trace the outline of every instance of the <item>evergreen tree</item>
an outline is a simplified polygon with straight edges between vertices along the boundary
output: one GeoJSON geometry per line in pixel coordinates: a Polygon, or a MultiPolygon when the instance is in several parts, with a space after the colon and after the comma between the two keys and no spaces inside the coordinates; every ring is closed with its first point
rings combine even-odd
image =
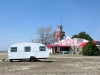
{"type": "Polygon", "coordinates": [[[99,54],[99,49],[95,44],[94,45],[92,41],[89,41],[82,49],[82,54],[85,56],[98,56],[99,54]]]}
{"type": "Polygon", "coordinates": [[[77,38],[78,35],[73,35],[72,38],[73,40],[73,38],[77,38]]]}
{"type": "Polygon", "coordinates": [[[86,32],[82,31],[84,32],[81,32],[77,35],[73,35],[72,38],[80,38],[85,39],[90,41],[94,41],[93,40],[88,33],[87,35],[86,32]]]}

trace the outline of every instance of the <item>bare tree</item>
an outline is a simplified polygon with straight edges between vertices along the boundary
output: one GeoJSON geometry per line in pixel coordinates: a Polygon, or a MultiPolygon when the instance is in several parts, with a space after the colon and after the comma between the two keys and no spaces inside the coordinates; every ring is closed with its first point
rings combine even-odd
{"type": "Polygon", "coordinates": [[[38,37],[32,41],[38,43],[44,43],[42,44],[46,45],[50,44],[54,42],[54,34],[53,36],[54,33],[52,29],[52,26],[48,26],[50,27],[41,27],[37,29],[37,30],[38,37]]]}

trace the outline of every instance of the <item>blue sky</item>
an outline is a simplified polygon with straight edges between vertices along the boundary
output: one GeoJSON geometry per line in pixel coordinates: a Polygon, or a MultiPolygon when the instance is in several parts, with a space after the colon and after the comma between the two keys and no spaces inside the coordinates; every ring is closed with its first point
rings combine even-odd
{"type": "Polygon", "coordinates": [[[15,43],[24,42],[30,42],[31,34],[33,38],[33,39],[37,37],[36,31],[39,27],[43,26],[47,27],[48,26],[52,26],[55,31],[58,24],[59,26],[61,23],[61,15],[62,17],[62,21],[63,29],[66,33],[66,36],[70,36],[70,37],[75,34],[77,34],[82,31],[84,31],[89,34],[90,34],[91,37],[96,40],[100,40],[100,4],[100,0],[0,0],[0,50],[6,50],[10,47],[9,46],[15,43]]]}

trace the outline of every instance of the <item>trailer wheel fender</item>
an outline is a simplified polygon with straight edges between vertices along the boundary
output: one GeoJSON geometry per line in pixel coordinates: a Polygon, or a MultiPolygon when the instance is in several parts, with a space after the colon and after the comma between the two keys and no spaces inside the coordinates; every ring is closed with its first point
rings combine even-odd
{"type": "Polygon", "coordinates": [[[36,57],[34,56],[30,56],[30,57],[29,61],[34,62],[36,61],[36,57]]]}

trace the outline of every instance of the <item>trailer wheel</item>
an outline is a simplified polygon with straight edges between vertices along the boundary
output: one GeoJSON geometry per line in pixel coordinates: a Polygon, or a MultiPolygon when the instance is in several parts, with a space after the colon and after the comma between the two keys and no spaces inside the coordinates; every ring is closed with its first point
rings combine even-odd
{"type": "Polygon", "coordinates": [[[36,57],[32,56],[31,56],[29,60],[29,61],[34,62],[36,61],[36,57]]]}
{"type": "Polygon", "coordinates": [[[20,59],[20,62],[23,62],[23,59],[20,59]]]}
{"type": "Polygon", "coordinates": [[[12,62],[12,59],[9,59],[10,62],[12,62]]]}

